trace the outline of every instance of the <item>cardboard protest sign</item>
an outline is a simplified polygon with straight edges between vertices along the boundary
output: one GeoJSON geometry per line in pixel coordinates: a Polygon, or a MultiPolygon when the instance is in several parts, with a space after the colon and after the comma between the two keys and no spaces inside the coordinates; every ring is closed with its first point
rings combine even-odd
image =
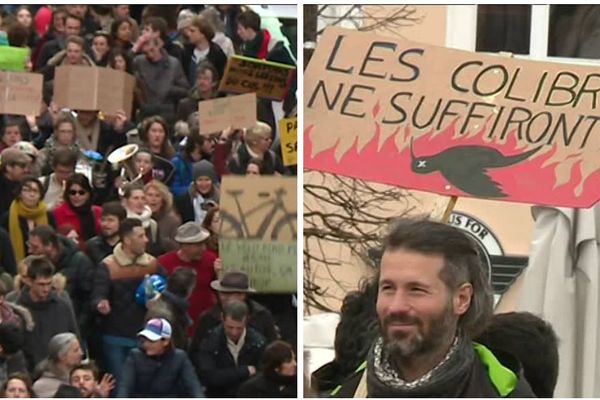
{"type": "Polygon", "coordinates": [[[444,48],[340,28],[327,28],[305,73],[304,101],[305,123],[305,167],[313,169],[447,195],[466,196],[571,207],[590,207],[600,198],[600,163],[596,160],[600,143],[600,95],[600,75],[595,67],[524,60],[444,48]]]}
{"type": "Polygon", "coordinates": [[[257,106],[256,105],[256,93],[249,93],[247,94],[232,96],[199,102],[199,121],[200,133],[203,135],[208,135],[219,132],[231,125],[234,129],[239,129],[254,126],[257,120],[256,115],[257,106]]]}
{"type": "Polygon", "coordinates": [[[9,71],[20,72],[24,72],[26,69],[26,64],[29,57],[29,48],[24,48],[8,46],[0,46],[0,70],[9,71]]]}
{"type": "Polygon", "coordinates": [[[279,129],[281,146],[282,158],[283,164],[286,166],[297,165],[297,117],[293,118],[281,119],[279,122],[279,129]]]}
{"type": "Polygon", "coordinates": [[[61,66],[56,68],[54,83],[54,100],[62,107],[83,110],[100,110],[107,114],[113,114],[119,110],[125,111],[126,115],[131,118],[135,81],[134,77],[126,73],[108,68],[103,68],[83,66],[61,66]]]}
{"type": "Polygon", "coordinates": [[[40,115],[42,100],[43,77],[41,74],[0,71],[0,114],[32,115],[36,116],[40,115]]]}
{"type": "Polygon", "coordinates": [[[242,93],[256,92],[257,97],[280,101],[286,96],[294,77],[295,67],[283,64],[234,55],[229,58],[224,74],[220,84],[219,90],[225,92],[242,93]]]}
{"type": "Polygon", "coordinates": [[[224,271],[241,270],[248,273],[252,287],[261,292],[272,292],[287,293],[296,291],[296,258],[297,254],[296,245],[297,230],[296,215],[296,179],[292,177],[268,176],[252,177],[225,175],[221,187],[220,212],[221,224],[219,242],[219,253],[222,260],[224,271]]]}

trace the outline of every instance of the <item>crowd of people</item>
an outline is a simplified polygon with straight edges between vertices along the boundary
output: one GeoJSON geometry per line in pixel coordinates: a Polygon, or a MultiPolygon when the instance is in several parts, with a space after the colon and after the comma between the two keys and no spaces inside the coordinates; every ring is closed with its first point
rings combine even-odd
{"type": "Polygon", "coordinates": [[[0,44],[31,49],[26,70],[44,75],[43,98],[40,115],[0,115],[0,378],[4,397],[296,397],[296,328],[295,299],[292,294],[268,295],[255,292],[248,275],[222,263],[219,257],[220,185],[223,175],[296,175],[295,166],[283,166],[277,130],[278,118],[296,116],[295,83],[281,102],[258,98],[256,125],[201,135],[198,108],[203,101],[230,95],[217,90],[229,58],[235,54],[295,66],[295,52],[274,23],[266,30],[259,14],[245,6],[142,6],[112,5],[16,6],[0,6],[0,44]],[[121,70],[135,76],[132,113],[62,108],[53,100],[56,67],[74,65],[121,70]],[[108,156],[123,149],[118,164],[108,163],[108,156]]]}

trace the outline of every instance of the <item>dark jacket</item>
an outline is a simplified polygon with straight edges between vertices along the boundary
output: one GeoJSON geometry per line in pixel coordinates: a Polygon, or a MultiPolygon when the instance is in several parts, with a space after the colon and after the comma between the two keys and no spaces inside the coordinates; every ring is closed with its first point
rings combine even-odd
{"type": "Polygon", "coordinates": [[[138,332],[143,326],[146,311],[144,307],[135,302],[135,292],[147,273],[149,275],[157,273],[164,276],[165,274],[163,269],[154,258],[145,253],[144,257],[149,257],[149,263],[122,266],[117,262],[110,261],[115,259],[114,255],[121,246],[117,245],[113,254],[105,258],[99,265],[95,273],[91,305],[93,310],[97,310],[98,303],[104,299],[109,301],[111,312],[106,315],[99,315],[103,334],[132,338],[136,338],[138,332]]]}
{"type": "MultiPolygon", "coordinates": [[[[271,313],[267,308],[252,300],[248,300],[247,303],[249,308],[250,314],[248,322],[248,326],[260,333],[266,340],[268,344],[278,338],[277,331],[273,317],[271,313]]],[[[221,309],[218,303],[208,310],[201,314],[199,318],[197,327],[190,345],[190,354],[197,352],[201,342],[208,336],[210,331],[222,323],[221,316],[221,309]]],[[[196,363],[193,357],[192,362],[196,363]]]]}
{"type": "MultiPolygon", "coordinates": [[[[535,396],[528,383],[522,376],[520,366],[517,360],[504,354],[500,357],[500,353],[493,353],[485,347],[483,352],[473,349],[476,353],[468,381],[463,383],[463,389],[458,397],[469,398],[492,398],[501,397],[522,398],[535,397],[535,396]],[[491,375],[495,375],[498,380],[504,382],[504,387],[495,384],[491,379],[491,375]],[[505,382],[511,382],[509,385],[505,382]]],[[[353,398],[365,370],[366,363],[363,363],[353,375],[344,383],[337,388],[331,393],[333,397],[348,398],[353,398]]],[[[443,393],[440,393],[440,397],[444,397],[443,393]]],[[[457,385],[462,383],[457,382],[457,385]]]]}
{"type": "MultiPolygon", "coordinates": [[[[227,62],[227,57],[219,45],[213,42],[210,42],[209,52],[206,57],[206,61],[208,61],[214,66],[218,73],[218,78],[221,79],[223,75],[227,62]]],[[[183,66],[187,77],[191,85],[194,85],[196,81],[196,70],[197,64],[192,59],[195,47],[194,45],[189,44],[184,47],[184,51],[183,66]]]]}
{"type": "Polygon", "coordinates": [[[2,189],[0,192],[0,210],[4,211],[8,211],[10,206],[12,202],[15,198],[15,191],[19,184],[19,182],[10,180],[3,174],[5,173],[0,172],[0,186],[2,189]]]}
{"type": "Polygon", "coordinates": [[[27,359],[30,372],[43,359],[48,355],[48,343],[53,336],[59,333],[67,332],[71,332],[79,335],[79,332],[72,307],[64,300],[59,297],[56,292],[51,292],[48,300],[41,302],[33,302],[29,293],[29,289],[26,286],[21,292],[15,303],[28,309],[32,316],[35,324],[33,330],[24,332],[24,336],[25,340],[23,350],[27,359]]]}
{"type": "Polygon", "coordinates": [[[73,306],[79,325],[82,330],[82,334],[87,335],[87,329],[90,319],[90,300],[92,292],[93,279],[96,267],[88,257],[80,250],[76,244],[69,239],[63,236],[58,237],[61,249],[59,260],[55,263],[56,267],[56,272],[60,272],[67,278],[66,289],[72,300],[73,306]]]}
{"type": "Polygon", "coordinates": [[[102,262],[102,260],[113,252],[114,246],[111,246],[100,234],[88,240],[85,245],[86,253],[94,265],[95,267],[102,262]]]}
{"type": "MultiPolygon", "coordinates": [[[[29,233],[30,229],[26,218],[22,217],[18,217],[20,227],[24,245],[25,243],[25,254],[29,256],[28,247],[26,244],[29,239],[29,233]]],[[[9,224],[9,213],[10,205],[0,217],[0,227],[4,228],[10,235],[9,224]]],[[[47,216],[48,224],[54,228],[56,228],[56,224],[54,216],[52,212],[47,211],[47,216]]],[[[2,187],[2,191],[4,190],[2,187]]]]}
{"type": "Polygon", "coordinates": [[[154,318],[164,318],[171,324],[172,330],[172,335],[171,339],[174,346],[177,348],[187,352],[189,342],[187,334],[187,329],[193,323],[188,313],[189,304],[187,300],[168,291],[164,290],[156,300],[152,300],[146,304],[148,309],[145,319],[147,321],[154,318]]]}
{"type": "Polygon", "coordinates": [[[241,384],[250,377],[248,366],[257,367],[266,344],[265,338],[251,327],[247,327],[245,342],[238,356],[237,365],[228,348],[223,325],[221,324],[210,332],[208,336],[202,341],[197,353],[192,354],[197,366],[198,375],[201,381],[206,388],[207,397],[235,397],[241,384]]]}
{"type": "Polygon", "coordinates": [[[16,264],[15,260],[14,253],[7,230],[0,227],[0,266],[4,271],[13,276],[17,274],[16,268],[16,264]]]}
{"type": "Polygon", "coordinates": [[[264,371],[259,373],[242,384],[238,392],[237,397],[244,398],[297,398],[297,377],[272,376],[267,377],[264,371]]]}
{"type": "MultiPolygon", "coordinates": [[[[249,153],[246,145],[242,144],[238,148],[236,153],[232,154],[227,164],[227,168],[230,173],[238,175],[245,175],[248,163],[252,157],[249,153]]],[[[287,175],[287,172],[280,157],[273,151],[269,149],[263,156],[263,175],[273,175],[276,171],[283,175],[287,175]]]]}
{"type": "Polygon", "coordinates": [[[169,398],[196,397],[204,397],[204,394],[194,370],[185,352],[178,349],[171,350],[159,357],[150,357],[138,348],[131,350],[124,364],[122,376],[118,389],[117,397],[121,398],[136,397],[169,398]]]}
{"type": "MultiPolygon", "coordinates": [[[[195,221],[195,213],[192,198],[188,190],[184,193],[174,198],[174,203],[175,209],[181,218],[182,223],[191,221],[195,221]]],[[[219,203],[220,193],[217,189],[213,189],[213,194],[205,199],[207,201],[212,201],[217,204],[219,203]]]]}

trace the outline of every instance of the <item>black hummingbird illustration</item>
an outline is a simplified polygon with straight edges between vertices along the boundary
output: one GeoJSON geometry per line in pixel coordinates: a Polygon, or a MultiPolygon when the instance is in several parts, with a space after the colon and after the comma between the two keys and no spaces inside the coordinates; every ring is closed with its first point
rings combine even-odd
{"type": "Polygon", "coordinates": [[[501,185],[490,178],[487,173],[488,169],[505,167],[513,165],[525,160],[537,152],[542,146],[536,148],[523,153],[507,156],[501,153],[497,148],[473,145],[454,146],[446,149],[436,155],[417,157],[414,153],[412,137],[410,145],[412,171],[419,174],[426,174],[438,171],[453,185],[464,192],[477,197],[499,198],[508,196],[501,190],[501,185]]]}

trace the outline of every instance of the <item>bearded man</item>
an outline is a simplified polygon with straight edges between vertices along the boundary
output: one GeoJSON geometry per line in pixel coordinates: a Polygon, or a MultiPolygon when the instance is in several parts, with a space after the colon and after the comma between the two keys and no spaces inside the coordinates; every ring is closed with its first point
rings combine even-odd
{"type": "Polygon", "coordinates": [[[367,359],[349,379],[331,394],[341,397],[535,397],[528,383],[521,375],[521,369],[517,359],[508,355],[493,352],[481,344],[474,343],[471,339],[484,329],[492,316],[493,308],[492,292],[475,243],[456,228],[441,223],[425,220],[402,220],[394,227],[385,240],[379,273],[376,277],[377,287],[376,311],[380,327],[379,332],[367,355],[367,359]]]}

